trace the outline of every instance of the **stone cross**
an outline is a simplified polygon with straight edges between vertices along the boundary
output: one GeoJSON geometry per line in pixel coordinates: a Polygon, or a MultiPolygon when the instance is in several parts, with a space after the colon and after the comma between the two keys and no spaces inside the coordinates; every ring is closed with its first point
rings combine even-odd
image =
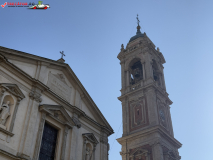
{"type": "Polygon", "coordinates": [[[65,56],[64,51],[60,51],[61,55],[62,54],[61,58],[63,59],[63,56],[65,56]]]}

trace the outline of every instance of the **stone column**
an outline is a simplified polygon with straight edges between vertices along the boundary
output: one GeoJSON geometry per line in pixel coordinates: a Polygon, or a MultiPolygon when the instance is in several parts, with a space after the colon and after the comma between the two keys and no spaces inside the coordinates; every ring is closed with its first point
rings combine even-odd
{"type": "Polygon", "coordinates": [[[66,124],[64,131],[62,143],[61,154],[61,158],[59,159],[64,160],[66,147],[67,136],[69,128],[66,124]]]}
{"type": "Polygon", "coordinates": [[[125,100],[123,101],[122,102],[122,115],[123,123],[122,121],[123,125],[123,136],[126,136],[127,134],[127,117],[126,104],[125,100]]]}
{"type": "Polygon", "coordinates": [[[146,79],[147,83],[152,83],[153,81],[153,75],[152,62],[148,60],[145,64],[145,71],[146,79]]]}
{"type": "Polygon", "coordinates": [[[124,60],[121,60],[120,65],[121,63],[121,75],[122,85],[122,89],[126,88],[125,87],[125,75],[124,66],[125,68],[124,60]]]}
{"type": "Polygon", "coordinates": [[[129,122],[130,124],[129,119],[129,104],[128,99],[125,99],[125,103],[126,117],[126,135],[128,135],[130,131],[129,130],[129,122]]]}
{"type": "Polygon", "coordinates": [[[165,80],[164,76],[164,72],[162,68],[162,79],[163,83],[162,81],[165,91],[166,89],[165,80]]]}
{"type": "Polygon", "coordinates": [[[130,84],[130,74],[128,69],[126,72],[127,73],[126,76],[126,82],[127,82],[126,86],[128,87],[130,84]]]}
{"type": "Polygon", "coordinates": [[[40,148],[42,139],[43,131],[46,117],[46,113],[44,112],[41,113],[41,118],[38,131],[36,143],[34,153],[33,160],[38,160],[40,148]]]}
{"type": "Polygon", "coordinates": [[[171,131],[171,134],[174,138],[174,135],[172,123],[171,114],[170,110],[170,106],[166,105],[168,106],[168,112],[169,116],[168,117],[171,131]]]}
{"type": "Polygon", "coordinates": [[[143,80],[147,79],[146,78],[145,74],[146,76],[145,71],[145,62],[143,62],[142,65],[143,76],[143,80]]]}
{"type": "Polygon", "coordinates": [[[163,150],[159,141],[155,142],[152,146],[153,156],[153,160],[164,160],[163,154],[163,150]]]}

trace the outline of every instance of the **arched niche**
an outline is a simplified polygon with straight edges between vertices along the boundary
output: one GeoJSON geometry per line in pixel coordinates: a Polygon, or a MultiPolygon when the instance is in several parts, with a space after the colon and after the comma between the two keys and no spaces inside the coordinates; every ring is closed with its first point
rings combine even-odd
{"type": "Polygon", "coordinates": [[[143,79],[143,66],[140,59],[138,58],[134,58],[129,64],[129,70],[128,68],[129,72],[129,77],[130,81],[129,81],[131,85],[135,84],[141,80],[143,79]]]}
{"type": "Polygon", "coordinates": [[[87,142],[86,145],[86,149],[85,160],[91,160],[92,156],[93,149],[93,145],[89,142],[87,142]]]}
{"type": "Polygon", "coordinates": [[[10,136],[11,138],[14,134],[12,133],[16,117],[16,115],[20,102],[23,98],[25,98],[24,94],[22,92],[16,84],[6,83],[0,83],[0,117],[1,121],[0,126],[0,132],[2,132],[7,135],[7,142],[10,142],[10,136]],[[4,116],[3,117],[3,113],[4,111],[4,116]],[[7,108],[7,110],[4,109],[7,108]],[[7,112],[6,114],[5,113],[6,112],[7,112]],[[3,118],[3,122],[2,120],[3,118]],[[5,123],[4,121],[5,119],[5,123]],[[8,116],[7,114],[8,113],[8,116]]]}
{"type": "Polygon", "coordinates": [[[15,104],[17,100],[14,100],[13,96],[8,94],[9,95],[6,95],[4,96],[1,104],[0,113],[0,126],[4,128],[5,125],[6,128],[4,129],[8,129],[12,118],[12,116],[14,112],[14,110],[15,104]]]}
{"type": "Polygon", "coordinates": [[[83,151],[82,154],[83,152],[82,160],[95,160],[95,154],[96,146],[99,142],[98,141],[94,135],[93,133],[85,133],[83,134],[82,134],[84,141],[83,147],[83,151]]]}

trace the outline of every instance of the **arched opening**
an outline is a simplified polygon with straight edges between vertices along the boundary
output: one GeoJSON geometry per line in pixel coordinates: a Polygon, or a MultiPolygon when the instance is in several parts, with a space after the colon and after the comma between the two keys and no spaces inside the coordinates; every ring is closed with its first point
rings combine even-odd
{"type": "Polygon", "coordinates": [[[142,65],[140,61],[141,60],[137,58],[133,60],[132,61],[130,64],[130,80],[131,78],[130,83],[132,85],[143,79],[143,72],[142,65]]]}

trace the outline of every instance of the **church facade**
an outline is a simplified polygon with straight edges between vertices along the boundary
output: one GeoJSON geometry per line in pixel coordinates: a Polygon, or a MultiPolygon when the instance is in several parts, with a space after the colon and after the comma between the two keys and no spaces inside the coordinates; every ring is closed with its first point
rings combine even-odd
{"type": "Polygon", "coordinates": [[[108,151],[109,149],[108,138],[113,132],[113,130],[81,83],[68,64],[64,63],[63,57],[56,61],[15,50],[3,47],[0,47],[0,159],[3,160],[108,160],[108,151]]]}
{"type": "Polygon", "coordinates": [[[172,102],[169,98],[166,88],[163,69],[164,69],[163,65],[165,61],[163,54],[160,52],[159,48],[155,49],[155,46],[145,33],[141,33],[138,19],[137,34],[132,37],[126,47],[125,49],[122,43],[120,54],[116,57],[120,60],[121,70],[121,79],[122,81],[121,96],[117,98],[122,102],[123,133],[122,137],[116,140],[122,145],[122,149],[120,153],[122,157],[122,160],[181,160],[178,150],[183,145],[174,138],[173,130],[170,112],[170,106],[172,102]]]}

